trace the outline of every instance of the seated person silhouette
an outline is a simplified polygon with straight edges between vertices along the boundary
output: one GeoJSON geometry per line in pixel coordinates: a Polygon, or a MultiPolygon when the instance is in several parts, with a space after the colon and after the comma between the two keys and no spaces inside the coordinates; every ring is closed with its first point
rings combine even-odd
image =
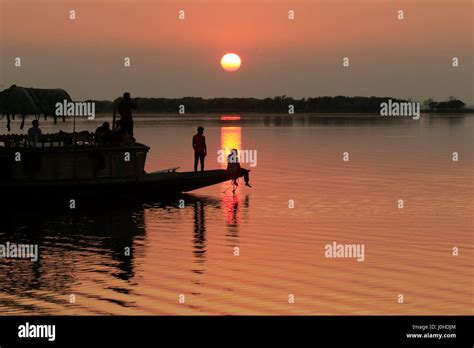
{"type": "Polygon", "coordinates": [[[40,138],[42,134],[42,132],[40,128],[39,127],[39,121],[35,119],[35,120],[32,121],[32,126],[28,131],[28,139],[32,145],[36,147],[36,145],[40,138]]]}
{"type": "MultiPolygon", "coordinates": [[[[243,174],[245,183],[246,186],[251,187],[249,183],[249,174],[250,170],[245,169],[240,166],[237,149],[232,149],[230,155],[229,153],[228,160],[227,171],[232,173],[236,173],[240,175],[243,174]]],[[[236,178],[232,180],[233,185],[238,186],[236,178]]]]}
{"type": "Polygon", "coordinates": [[[96,139],[97,143],[102,144],[106,144],[111,142],[112,138],[112,132],[110,128],[110,124],[108,122],[104,122],[101,126],[96,129],[95,134],[96,139]]]}

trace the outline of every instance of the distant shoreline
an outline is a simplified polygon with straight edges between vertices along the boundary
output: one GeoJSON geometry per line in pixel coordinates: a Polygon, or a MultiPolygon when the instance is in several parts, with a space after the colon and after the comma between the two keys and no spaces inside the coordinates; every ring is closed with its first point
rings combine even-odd
{"type": "MultiPolygon", "coordinates": [[[[196,97],[172,98],[133,98],[137,105],[135,113],[173,114],[218,113],[224,114],[229,113],[253,113],[258,114],[262,113],[283,114],[346,114],[350,115],[359,114],[381,114],[382,104],[418,104],[418,109],[420,113],[443,114],[457,113],[462,114],[474,112],[474,108],[453,97],[445,101],[438,102],[430,99],[420,103],[414,101],[387,97],[349,97],[345,96],[304,98],[296,99],[284,95],[271,98],[260,99],[254,98],[213,98],[207,99],[196,97]]],[[[118,98],[113,101],[101,100],[85,100],[95,104],[97,113],[111,113],[123,98],[118,98]]]]}
{"type": "MultiPolygon", "coordinates": [[[[324,96],[296,99],[285,95],[263,98],[211,98],[207,99],[199,97],[165,98],[141,98],[132,96],[132,114],[145,116],[149,115],[157,117],[164,115],[188,116],[202,114],[233,115],[285,115],[299,117],[296,115],[312,115],[316,117],[344,117],[348,118],[367,117],[373,118],[380,117],[403,117],[412,116],[417,119],[422,115],[440,115],[444,116],[467,115],[474,112],[473,107],[454,97],[450,97],[444,101],[437,101],[430,99],[420,102],[389,97],[335,96],[324,96]]],[[[15,115],[21,117],[23,128],[26,115],[30,115],[38,117],[53,117],[56,123],[58,117],[65,118],[73,115],[82,116],[86,115],[90,119],[94,119],[96,114],[115,114],[123,100],[122,96],[112,101],[91,99],[81,101],[73,100],[67,91],[60,89],[45,89],[12,85],[8,88],[0,92],[0,116],[6,117],[7,129],[10,130],[10,123],[15,119],[15,115]]]]}
{"type": "MultiPolygon", "coordinates": [[[[135,110],[133,114],[135,116],[149,117],[170,116],[182,117],[191,116],[245,116],[257,115],[260,116],[286,116],[290,117],[301,116],[330,117],[365,117],[396,118],[411,117],[409,116],[383,116],[379,113],[371,112],[296,112],[292,114],[281,112],[235,112],[187,112],[184,114],[169,112],[140,112],[139,110],[135,110]]],[[[421,111],[421,115],[446,116],[459,116],[470,115],[474,116],[474,110],[456,111],[444,111],[440,112],[426,111],[421,111]]],[[[112,115],[112,112],[98,112],[95,117],[103,117],[107,115],[112,115]]]]}

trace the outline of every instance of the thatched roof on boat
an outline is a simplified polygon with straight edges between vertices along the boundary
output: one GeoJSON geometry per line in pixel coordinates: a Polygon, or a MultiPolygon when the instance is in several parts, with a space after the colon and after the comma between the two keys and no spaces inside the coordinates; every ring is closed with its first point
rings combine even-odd
{"type": "Polygon", "coordinates": [[[53,116],[55,124],[57,120],[55,113],[55,107],[56,103],[66,101],[71,101],[71,98],[65,90],[61,89],[43,89],[30,87],[30,88],[13,85],[6,89],[0,92],[0,113],[3,119],[6,116],[8,132],[11,130],[10,124],[10,120],[14,118],[16,114],[22,116],[22,122],[20,128],[23,129],[25,116],[32,115],[36,117],[44,116],[45,118],[48,116],[53,116]]]}

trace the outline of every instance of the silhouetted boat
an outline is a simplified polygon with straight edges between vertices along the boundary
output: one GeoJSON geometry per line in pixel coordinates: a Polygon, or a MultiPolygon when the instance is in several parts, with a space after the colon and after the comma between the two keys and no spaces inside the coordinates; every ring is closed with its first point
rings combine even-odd
{"type": "Polygon", "coordinates": [[[176,167],[152,173],[144,172],[145,162],[149,147],[139,143],[124,145],[96,145],[93,133],[83,132],[75,134],[61,133],[42,136],[40,141],[33,145],[25,135],[8,135],[0,136],[0,191],[5,200],[32,197],[42,200],[61,196],[71,197],[82,196],[107,197],[107,199],[118,196],[147,198],[154,198],[175,193],[187,192],[237,178],[241,175],[223,170],[209,170],[202,172],[178,172],[176,167]]]}

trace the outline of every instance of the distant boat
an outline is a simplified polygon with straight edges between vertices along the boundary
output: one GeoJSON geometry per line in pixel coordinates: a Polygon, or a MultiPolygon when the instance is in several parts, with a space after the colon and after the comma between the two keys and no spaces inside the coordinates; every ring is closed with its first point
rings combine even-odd
{"type": "Polygon", "coordinates": [[[88,196],[109,198],[122,196],[149,199],[171,194],[187,192],[238,178],[240,174],[230,173],[225,170],[209,170],[201,172],[178,172],[178,167],[150,173],[144,171],[147,154],[150,148],[144,144],[136,143],[125,145],[96,145],[93,133],[81,132],[74,135],[66,133],[45,135],[33,146],[25,135],[0,135],[0,192],[2,192],[3,204],[10,199],[25,199],[35,198],[41,201],[59,197],[83,197],[88,196]]]}

